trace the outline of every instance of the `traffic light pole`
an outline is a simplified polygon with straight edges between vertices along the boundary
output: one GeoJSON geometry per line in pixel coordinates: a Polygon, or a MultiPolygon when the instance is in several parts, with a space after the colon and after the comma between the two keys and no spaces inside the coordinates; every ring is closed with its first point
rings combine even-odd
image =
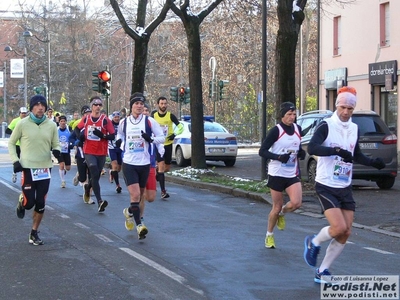
{"type": "Polygon", "coordinates": [[[216,86],[215,87],[216,78],[215,80],[216,63],[217,65],[215,57],[211,57],[209,61],[209,65],[212,71],[211,91],[211,101],[213,101],[213,108],[214,120],[216,123],[217,119],[216,112],[216,108],[217,94],[215,90],[216,86]]]}

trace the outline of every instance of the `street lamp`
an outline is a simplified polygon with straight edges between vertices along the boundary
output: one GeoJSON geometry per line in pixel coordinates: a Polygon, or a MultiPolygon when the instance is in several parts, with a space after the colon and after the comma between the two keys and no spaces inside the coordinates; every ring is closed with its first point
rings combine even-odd
{"type": "Polygon", "coordinates": [[[32,34],[32,32],[28,30],[25,30],[23,33],[23,37],[33,37],[37,39],[39,41],[43,43],[47,43],[47,59],[48,63],[47,74],[47,100],[49,103],[50,99],[50,69],[50,61],[51,63],[50,56],[50,39],[48,31],[47,33],[46,40],[43,40],[36,36],[37,35],[32,34]]]}
{"type": "Polygon", "coordinates": [[[11,48],[13,47],[7,46],[4,48],[4,51],[9,52],[13,52],[20,56],[23,56],[24,58],[24,98],[26,108],[27,106],[27,90],[28,86],[27,79],[27,49],[25,45],[24,48],[24,54],[21,54],[16,51],[11,48]]]}

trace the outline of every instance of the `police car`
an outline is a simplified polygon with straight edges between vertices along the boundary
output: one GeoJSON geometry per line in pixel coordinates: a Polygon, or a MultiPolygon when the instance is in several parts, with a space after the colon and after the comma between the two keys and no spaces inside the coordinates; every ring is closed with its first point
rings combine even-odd
{"type": "MultiPolygon", "coordinates": [[[[236,136],[230,133],[220,124],[213,121],[215,119],[211,116],[204,116],[204,126],[205,148],[206,160],[213,161],[223,161],[226,167],[231,167],[235,165],[238,149],[236,136]]],[[[183,132],[175,137],[173,144],[172,157],[176,162],[178,166],[182,167],[186,166],[190,163],[191,155],[191,127],[190,116],[184,116],[182,121],[180,121],[184,126],[183,132]]]]}

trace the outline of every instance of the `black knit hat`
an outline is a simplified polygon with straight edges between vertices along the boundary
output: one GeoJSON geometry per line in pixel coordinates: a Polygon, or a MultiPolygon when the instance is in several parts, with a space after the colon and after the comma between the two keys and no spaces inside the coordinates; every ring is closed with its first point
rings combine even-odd
{"type": "Polygon", "coordinates": [[[47,102],[44,96],[42,95],[36,95],[32,97],[31,96],[29,107],[30,111],[32,111],[33,107],[38,104],[40,104],[44,105],[45,109],[46,112],[48,107],[47,104],[47,102]]]}
{"type": "Polygon", "coordinates": [[[290,102],[285,102],[280,105],[280,116],[282,117],[286,116],[285,115],[288,111],[292,111],[296,110],[296,108],[294,104],[290,102]]]}
{"type": "Polygon", "coordinates": [[[140,101],[144,103],[146,100],[143,94],[138,92],[135,92],[135,93],[131,95],[130,100],[130,109],[132,109],[132,106],[135,102],[140,101]]]}

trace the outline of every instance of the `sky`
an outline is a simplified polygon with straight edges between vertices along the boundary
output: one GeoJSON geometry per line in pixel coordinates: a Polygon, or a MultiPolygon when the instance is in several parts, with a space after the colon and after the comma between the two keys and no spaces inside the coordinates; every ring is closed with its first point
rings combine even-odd
{"type": "MultiPolygon", "coordinates": [[[[52,1],[58,4],[60,4],[64,2],[69,2],[69,0],[16,0],[1,0],[0,3],[0,11],[19,11],[20,7],[19,3],[25,4],[29,6],[36,5],[42,5],[44,4],[49,5],[52,1]]],[[[79,5],[83,5],[83,2],[89,3],[88,2],[92,5],[100,6],[104,5],[104,0],[72,0],[71,2],[75,2],[79,5]]]]}

